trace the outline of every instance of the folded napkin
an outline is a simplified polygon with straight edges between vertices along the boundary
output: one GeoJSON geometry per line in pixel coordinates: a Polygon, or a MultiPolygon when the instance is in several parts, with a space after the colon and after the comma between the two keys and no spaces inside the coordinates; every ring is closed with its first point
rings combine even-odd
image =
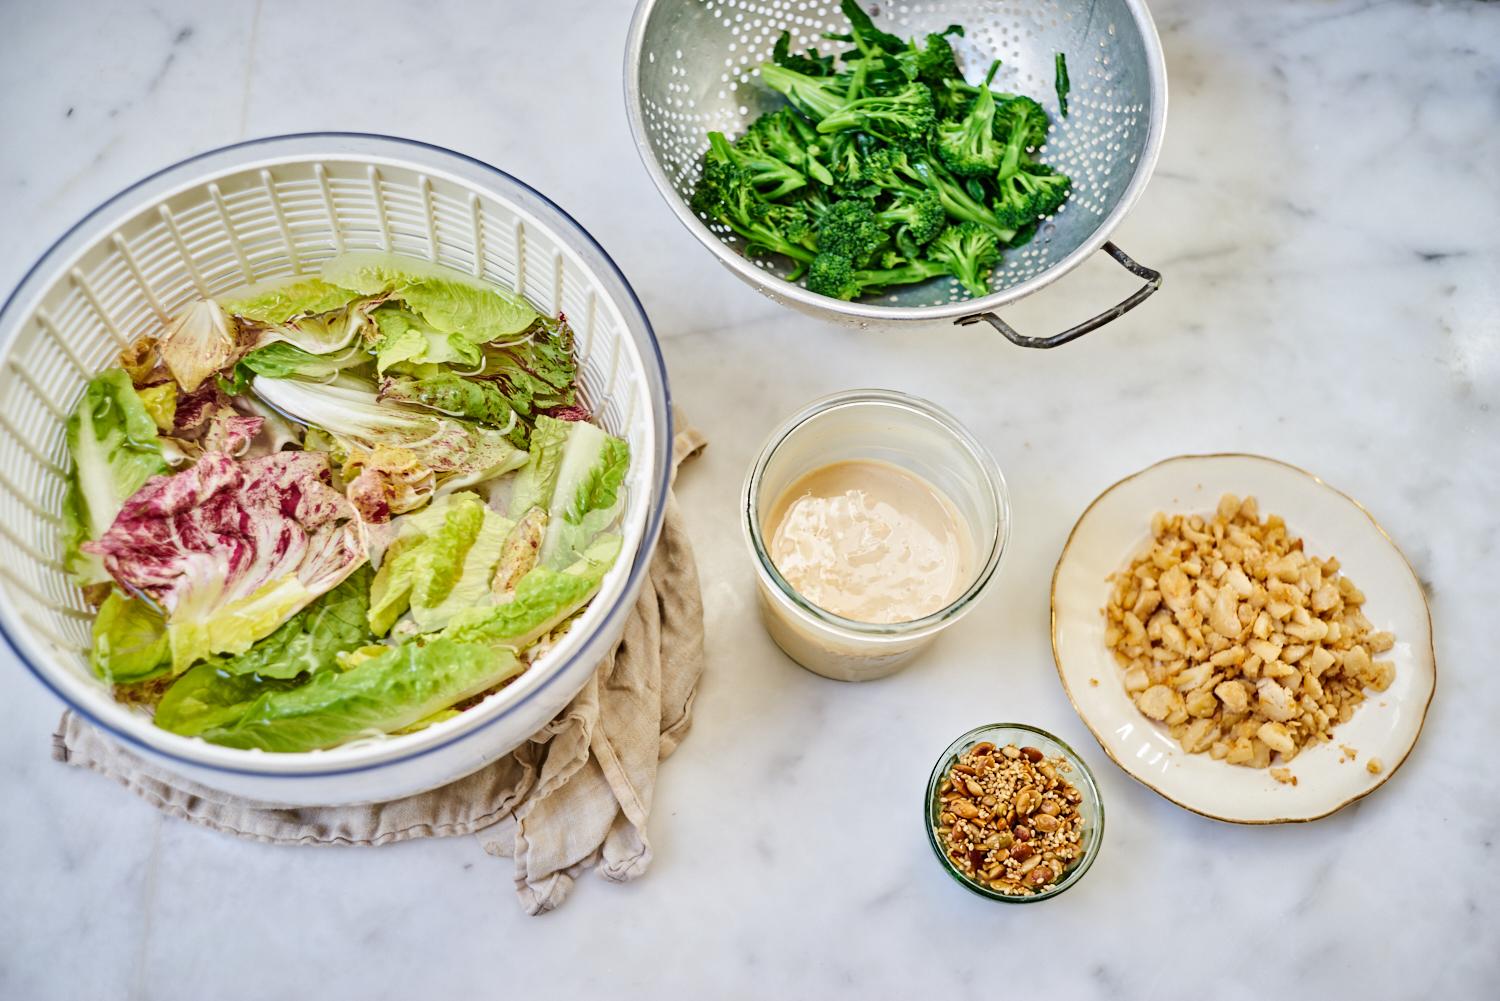
{"type": "MultiPolygon", "coordinates": [[[[696,566],[674,497],[669,494],[661,538],[639,598],[618,645],[569,705],[519,748],[477,772],[437,789],[384,803],[335,807],[285,808],[236,798],[175,776],[117,744],[70,711],[64,714],[53,740],[54,759],[112,777],[163,812],[203,826],[263,842],[296,845],[379,845],[418,838],[474,834],[488,854],[514,859],[516,892],[528,914],[540,914],[561,905],[579,873],[596,865],[604,878],[625,883],[645,873],[652,857],[647,827],[659,762],[670,755],[690,726],[692,705],[704,663],[702,602],[696,566]]],[[[672,470],[705,444],[695,429],[683,429],[674,440],[672,470]]]]}

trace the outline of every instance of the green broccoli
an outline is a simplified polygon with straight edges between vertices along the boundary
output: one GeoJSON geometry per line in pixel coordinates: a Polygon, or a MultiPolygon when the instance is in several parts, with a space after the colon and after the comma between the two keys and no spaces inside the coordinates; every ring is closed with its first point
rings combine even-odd
{"type": "Polygon", "coordinates": [[[796,205],[772,205],[760,197],[745,171],[711,146],[705,157],[703,171],[689,203],[695,212],[730,228],[745,240],[747,255],[769,252],[779,253],[805,266],[814,256],[811,247],[814,234],[804,209],[796,205]]]}
{"type": "Polygon", "coordinates": [[[942,33],[927,33],[924,47],[918,51],[914,43],[910,47],[915,54],[915,66],[917,78],[930,87],[940,87],[953,78],[962,81],[963,77],[958,65],[954,51],[946,36],[951,35],[964,36],[964,28],[957,24],[948,26],[942,33]]]}
{"type": "Polygon", "coordinates": [[[786,96],[792,106],[815,121],[819,121],[839,110],[848,103],[849,80],[842,77],[815,77],[768,61],[760,66],[761,79],[770,87],[786,96]]]}
{"type": "Polygon", "coordinates": [[[922,84],[912,83],[894,95],[865,97],[854,100],[822,117],[817,126],[819,133],[828,134],[848,130],[861,130],[896,145],[918,147],[929,138],[935,123],[930,90],[922,84]]]}
{"type": "Polygon", "coordinates": [[[733,144],[743,150],[774,158],[797,169],[822,184],[833,185],[833,177],[817,157],[819,136],[811,126],[792,109],[784,108],[775,112],[762,115],[751,124],[746,134],[733,144]]]}
{"type": "Polygon", "coordinates": [[[988,293],[987,277],[1000,258],[1000,251],[993,233],[971,222],[966,222],[955,226],[949,226],[932,242],[927,251],[932,259],[945,265],[953,276],[974,296],[981,296],[988,293]]]}
{"type": "Polygon", "coordinates": [[[937,195],[929,190],[920,190],[912,192],[902,190],[894,193],[894,198],[888,207],[875,213],[877,220],[884,226],[905,233],[918,247],[927,244],[948,225],[947,213],[937,195]]]}
{"type": "Polygon", "coordinates": [[[995,174],[1007,149],[996,141],[993,131],[996,108],[992,92],[984,86],[962,120],[941,122],[937,128],[935,151],[947,168],[960,177],[977,177],[995,174]]]}
{"type": "Polygon", "coordinates": [[[855,0],[841,0],[841,10],[852,26],[848,34],[828,33],[823,36],[828,39],[852,42],[861,55],[868,56],[879,53],[898,54],[907,48],[907,43],[895,35],[883,31],[875,26],[872,19],[855,0]]]}
{"type": "Polygon", "coordinates": [[[861,295],[879,292],[890,286],[916,283],[948,273],[946,266],[937,262],[918,260],[899,264],[899,258],[891,257],[882,262],[896,265],[877,269],[859,269],[845,256],[824,251],[816,256],[808,270],[806,288],[814,293],[848,301],[861,295]]]}
{"type": "Polygon", "coordinates": [[[806,185],[807,179],[801,172],[779,159],[761,150],[756,143],[744,144],[740,143],[730,144],[721,132],[709,132],[709,141],[715,155],[735,164],[743,170],[760,195],[769,200],[776,200],[806,185]]]}
{"type": "Polygon", "coordinates": [[[1021,165],[1024,154],[1039,147],[1045,142],[1050,123],[1044,109],[1031,98],[1017,96],[1005,101],[996,108],[995,125],[997,134],[1004,137],[1005,145],[998,172],[998,178],[1002,180],[1015,172],[1021,165]]]}
{"type": "Polygon", "coordinates": [[[848,258],[857,265],[867,264],[888,241],[870,203],[861,199],[847,198],[835,203],[817,222],[816,240],[819,253],[834,253],[848,258]]]}
{"type": "Polygon", "coordinates": [[[1071,178],[1044,164],[1026,163],[1023,168],[999,181],[997,198],[994,206],[996,218],[1004,225],[1015,230],[1020,230],[1042,218],[1056,212],[1066,200],[1071,190],[1071,178]]]}

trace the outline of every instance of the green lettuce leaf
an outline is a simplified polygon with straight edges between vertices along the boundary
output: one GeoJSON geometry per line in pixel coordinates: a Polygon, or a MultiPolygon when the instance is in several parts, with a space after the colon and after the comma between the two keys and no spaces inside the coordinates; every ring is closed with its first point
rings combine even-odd
{"type": "Polygon", "coordinates": [[[70,462],[66,493],[63,502],[65,569],[82,585],[100,584],[111,580],[98,556],[81,552],[78,546],[104,535],[125,502],[149,477],[168,472],[157,439],[157,426],[133,387],[129,375],[121,369],[108,369],[89,382],[68,420],[65,433],[70,462]]]}
{"type": "Polygon", "coordinates": [[[159,431],[169,434],[174,430],[178,390],[176,383],[171,381],[137,389],[137,395],[159,431]]]}
{"type": "Polygon", "coordinates": [[[506,432],[513,443],[522,448],[527,446],[527,429],[499,385],[491,381],[468,378],[447,370],[441,370],[418,377],[404,375],[387,378],[381,385],[379,398],[418,406],[496,427],[506,432]]]}
{"type": "Polygon", "coordinates": [[[539,318],[527,332],[527,336],[484,346],[484,365],[477,374],[486,380],[497,383],[518,414],[529,421],[539,413],[572,406],[576,403],[574,339],[570,326],[560,319],[539,318]]]}
{"type": "Polygon", "coordinates": [[[216,592],[205,587],[202,602],[198,593],[188,593],[188,599],[179,605],[167,625],[174,671],[181,672],[196,661],[218,653],[237,655],[250,650],[256,641],[269,635],[294,614],[310,603],[316,595],[295,574],[268,581],[248,596],[219,605],[213,604],[208,598],[216,592]]]}
{"type": "Polygon", "coordinates": [[[376,349],[377,370],[382,374],[394,366],[452,364],[470,369],[478,367],[484,358],[478,345],[461,334],[442,332],[429,325],[416,315],[398,307],[386,305],[374,311],[373,315],[379,334],[376,349]]]}
{"type": "Polygon", "coordinates": [[[273,280],[242,288],[219,302],[226,313],[264,324],[282,324],[298,316],[321,314],[342,308],[359,296],[356,292],[330,283],[316,276],[294,276],[290,278],[273,280]]]}
{"type": "Polygon", "coordinates": [[[512,518],[520,519],[532,508],[547,508],[554,491],[565,445],[568,439],[568,422],[550,419],[538,421],[530,440],[530,450],[527,462],[514,477],[509,512],[512,518]]]}
{"type": "Polygon", "coordinates": [[[629,465],[629,449],[627,443],[586,422],[560,422],[545,416],[538,420],[538,432],[556,433],[558,423],[566,436],[547,507],[549,518],[539,557],[542,565],[563,568],[575,561],[594,539],[617,519],[623,504],[622,484],[629,465]]]}
{"type": "Polygon", "coordinates": [[[320,597],[245,652],[235,656],[215,659],[218,669],[228,675],[254,674],[265,678],[292,679],[303,673],[312,674],[335,667],[338,652],[358,647],[371,636],[367,621],[373,572],[364,564],[334,589],[320,597]]]}
{"type": "Polygon", "coordinates": [[[459,612],[440,635],[462,642],[501,645],[524,650],[582,608],[596,593],[604,576],[619,552],[619,537],[611,536],[600,540],[598,548],[590,551],[597,559],[581,560],[562,572],[538,566],[520,578],[511,599],[503,604],[475,607],[459,612]]]}
{"type": "Polygon", "coordinates": [[[240,719],[258,698],[270,692],[289,691],[304,683],[299,680],[270,679],[254,674],[235,675],[224,672],[217,661],[209,661],[193,667],[174,681],[164,694],[155,711],[154,722],[160,728],[185,736],[197,736],[206,730],[231,725],[240,719]]]}
{"type": "Polygon", "coordinates": [[[453,269],[387,253],[353,250],[326,262],[322,269],[323,280],[370,295],[392,293],[441,333],[461,334],[474,343],[484,343],[513,335],[527,329],[539,316],[524,298],[453,269]]]}
{"type": "Polygon", "coordinates": [[[512,651],[479,643],[463,643],[440,637],[410,640],[358,663],[347,671],[322,673],[298,688],[261,694],[235,722],[202,731],[205,740],[226,746],[278,752],[300,752],[335,746],[360,736],[387,733],[409,727],[465,699],[481,693],[523,670],[512,651]]]}
{"type": "Polygon", "coordinates": [[[171,668],[171,654],[164,619],[158,611],[145,601],[112,590],[98,611],[93,625],[90,661],[95,674],[109,685],[134,683],[164,674],[171,668]]]}
{"type": "Polygon", "coordinates": [[[396,519],[397,533],[373,582],[368,622],[375,635],[384,635],[401,615],[410,610],[416,627],[423,632],[441,628],[457,611],[489,599],[490,583],[510,522],[487,508],[482,499],[471,492],[458,492],[440,497],[422,510],[396,519]]]}
{"type": "Polygon", "coordinates": [[[370,356],[361,343],[354,341],[347,348],[328,354],[314,354],[285,341],[276,341],[248,353],[240,364],[255,374],[278,378],[293,376],[312,379],[318,379],[333,375],[342,370],[370,361],[370,356]]]}

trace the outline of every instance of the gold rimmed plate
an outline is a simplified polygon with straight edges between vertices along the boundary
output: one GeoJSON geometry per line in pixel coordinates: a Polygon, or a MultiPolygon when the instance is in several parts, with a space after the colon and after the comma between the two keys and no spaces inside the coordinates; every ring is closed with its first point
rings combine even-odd
{"type": "Polygon", "coordinates": [[[1060,678],[1074,707],[1111,759],[1131,776],[1178,805],[1213,819],[1246,824],[1305,822],[1325,817],[1383,785],[1407,758],[1419,735],[1437,681],[1431,622],[1424,592],[1413,569],[1388,535],[1361,505],[1310,473],[1273,459],[1243,454],[1178,456],[1158,463],[1115,483],[1091,503],[1072,530],[1054,571],[1051,602],[1053,652],[1060,678]],[[1385,692],[1371,692],[1350,721],[1335,728],[1332,741],[1303,750],[1288,766],[1297,779],[1295,786],[1278,782],[1265,770],[1230,765],[1204,754],[1189,755],[1158,725],[1140,714],[1123,689],[1120,670],[1105,644],[1103,610],[1110,592],[1109,575],[1124,568],[1150,544],[1150,522],[1154,512],[1192,512],[1210,516],[1223,493],[1257,497],[1262,515],[1280,514],[1311,555],[1338,557],[1343,571],[1367,596],[1364,611],[1378,630],[1389,630],[1397,637],[1394,649],[1379,656],[1395,662],[1395,680],[1385,692]],[[1366,765],[1378,758],[1381,769],[1373,774],[1366,765]],[[1351,761],[1340,745],[1358,752],[1351,761]]]}

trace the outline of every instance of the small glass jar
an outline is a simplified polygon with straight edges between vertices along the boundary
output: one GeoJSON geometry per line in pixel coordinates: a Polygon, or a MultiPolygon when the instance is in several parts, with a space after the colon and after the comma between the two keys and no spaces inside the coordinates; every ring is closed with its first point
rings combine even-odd
{"type": "Polygon", "coordinates": [[[1035,903],[1059,895],[1081,880],[1099,853],[1104,829],[1105,813],[1095,778],[1083,759],[1066,743],[1044,730],[1022,723],[997,723],[978,727],[962,735],[945,750],[932,769],[925,793],[923,815],[929,842],[934,853],[949,875],[970,891],[989,899],[1010,903],[1035,903]],[[1082,795],[1078,806],[1083,822],[1081,855],[1050,889],[1029,895],[1008,894],[969,877],[948,857],[940,841],[940,784],[960,757],[980,742],[990,742],[998,748],[1010,744],[1037,747],[1048,759],[1063,758],[1071,769],[1065,776],[1082,795]]]}
{"type": "Polygon", "coordinates": [[[818,399],[790,418],[770,436],[746,479],[742,500],[743,527],[756,569],[761,613],[768,632],[785,653],[808,670],[836,680],[863,681],[892,675],[970,609],[993,579],[1009,535],[1010,520],[1007,488],[997,464],[975,437],[947,412],[924,400],[893,391],[857,389],[818,399]],[[950,499],[969,535],[972,578],[956,598],[942,609],[909,622],[869,623],[845,618],[813,604],[791,587],[772,562],[765,532],[775,528],[761,522],[792,483],[816,468],[846,460],[873,460],[893,464],[927,481],[950,499]]]}

